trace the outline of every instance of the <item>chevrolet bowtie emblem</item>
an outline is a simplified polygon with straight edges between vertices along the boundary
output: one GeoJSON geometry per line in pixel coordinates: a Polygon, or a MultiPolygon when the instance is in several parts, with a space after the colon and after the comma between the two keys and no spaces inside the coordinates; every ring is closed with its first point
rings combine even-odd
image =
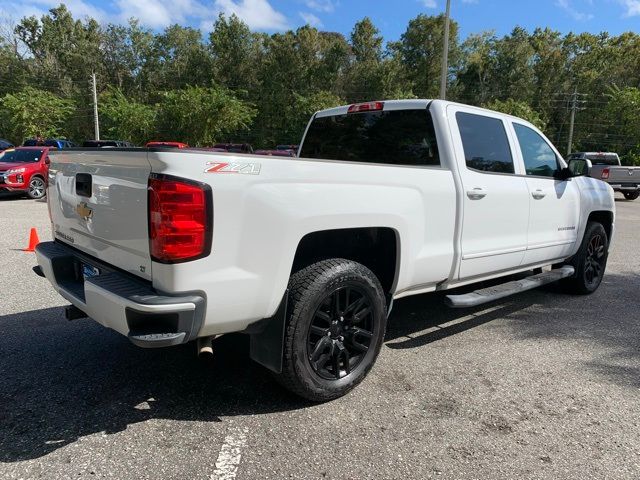
{"type": "Polygon", "coordinates": [[[82,202],[77,205],[76,210],[76,211],[80,217],[87,221],[92,217],[92,213],[93,213],[92,209],[88,207],[88,205],[84,202],[82,202]]]}

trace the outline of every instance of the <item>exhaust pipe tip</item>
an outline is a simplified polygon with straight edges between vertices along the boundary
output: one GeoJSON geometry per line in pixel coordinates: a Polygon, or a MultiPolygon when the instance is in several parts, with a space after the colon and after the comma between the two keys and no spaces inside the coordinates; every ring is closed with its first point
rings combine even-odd
{"type": "Polygon", "coordinates": [[[207,359],[213,357],[213,345],[212,343],[216,336],[211,336],[209,337],[202,337],[197,339],[197,352],[198,358],[203,359],[207,359]]]}

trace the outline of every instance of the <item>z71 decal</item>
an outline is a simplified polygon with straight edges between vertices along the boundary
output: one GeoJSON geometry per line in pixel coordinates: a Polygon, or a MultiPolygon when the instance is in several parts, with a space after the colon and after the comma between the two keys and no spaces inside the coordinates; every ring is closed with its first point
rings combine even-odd
{"type": "Polygon", "coordinates": [[[207,162],[207,168],[204,173],[238,174],[259,175],[261,168],[261,163],[252,163],[230,162],[225,163],[213,162],[207,162]]]}

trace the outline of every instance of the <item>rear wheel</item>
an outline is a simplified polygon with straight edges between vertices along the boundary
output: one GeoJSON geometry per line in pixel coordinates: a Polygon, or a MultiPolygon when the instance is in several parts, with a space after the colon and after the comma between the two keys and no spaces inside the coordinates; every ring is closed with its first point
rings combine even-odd
{"type": "Polygon", "coordinates": [[[596,291],[602,281],[606,267],[608,255],[608,238],[605,230],[602,224],[595,222],[588,222],[580,248],[576,255],[570,259],[567,263],[575,268],[575,275],[562,281],[563,285],[568,292],[579,294],[590,294],[596,291]]]}
{"type": "Polygon", "coordinates": [[[316,263],[294,274],[289,283],[290,292],[289,303],[291,313],[287,323],[284,348],[283,371],[276,377],[281,384],[296,394],[313,401],[326,401],[337,398],[347,393],[363,380],[375,362],[382,344],[386,327],[386,309],[384,292],[376,276],[366,267],[356,262],[342,259],[331,259],[316,263]]]}
{"type": "Polygon", "coordinates": [[[640,192],[636,191],[637,192],[623,192],[623,194],[626,200],[635,200],[640,196],[640,192]]]}
{"type": "Polygon", "coordinates": [[[32,177],[29,183],[29,187],[27,193],[30,198],[34,199],[38,199],[43,198],[46,192],[45,183],[43,179],[39,177],[32,177]]]}

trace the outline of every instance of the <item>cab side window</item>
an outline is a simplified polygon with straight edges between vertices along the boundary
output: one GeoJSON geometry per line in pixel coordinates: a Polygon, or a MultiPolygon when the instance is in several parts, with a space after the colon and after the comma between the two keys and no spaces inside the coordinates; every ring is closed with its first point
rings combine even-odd
{"type": "Polygon", "coordinates": [[[465,155],[466,164],[468,168],[486,172],[513,174],[515,172],[514,163],[507,135],[502,120],[481,115],[458,112],[456,118],[461,136],[465,155]]]}
{"type": "Polygon", "coordinates": [[[559,168],[556,154],[546,141],[537,132],[530,128],[520,124],[514,123],[513,125],[518,139],[524,162],[527,175],[536,176],[553,177],[559,168]]]}

